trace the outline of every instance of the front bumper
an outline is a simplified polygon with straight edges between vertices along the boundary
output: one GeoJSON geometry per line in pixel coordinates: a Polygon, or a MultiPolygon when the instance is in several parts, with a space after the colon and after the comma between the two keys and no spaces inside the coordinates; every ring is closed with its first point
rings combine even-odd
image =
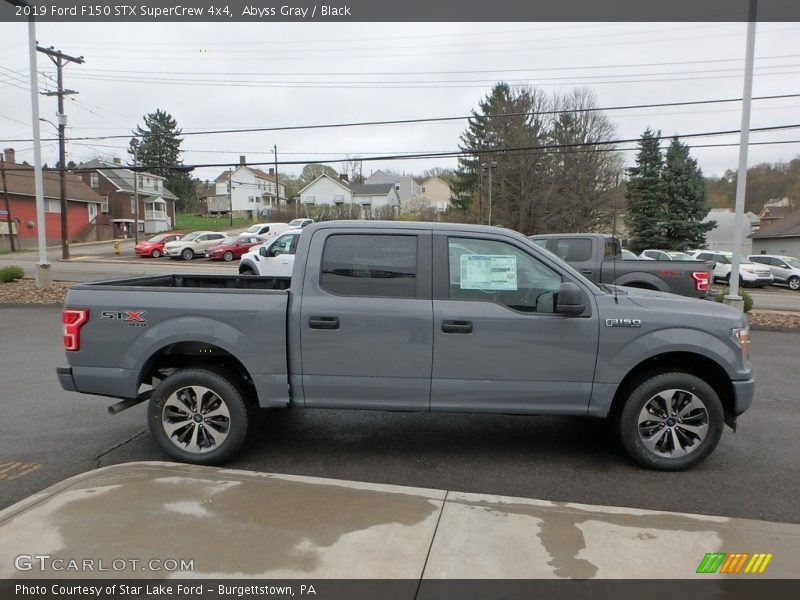
{"type": "Polygon", "coordinates": [[[174,248],[170,249],[165,249],[163,253],[167,256],[180,256],[182,249],[183,248],[174,248]]]}
{"type": "Polygon", "coordinates": [[[735,416],[741,415],[751,406],[754,398],[755,386],[755,381],[752,377],[751,379],[742,381],[732,381],[733,393],[733,412],[735,416]]]}

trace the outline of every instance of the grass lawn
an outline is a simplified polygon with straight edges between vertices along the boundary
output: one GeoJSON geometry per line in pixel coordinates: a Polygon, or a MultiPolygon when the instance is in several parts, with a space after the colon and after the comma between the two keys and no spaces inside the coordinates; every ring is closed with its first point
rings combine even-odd
{"type": "MultiPolygon", "coordinates": [[[[215,231],[227,229],[231,227],[230,218],[226,216],[218,217],[205,217],[194,214],[184,214],[178,213],[176,216],[176,230],[192,231],[203,230],[215,231]]],[[[246,228],[252,224],[251,220],[246,218],[233,218],[233,227],[246,228]]]]}

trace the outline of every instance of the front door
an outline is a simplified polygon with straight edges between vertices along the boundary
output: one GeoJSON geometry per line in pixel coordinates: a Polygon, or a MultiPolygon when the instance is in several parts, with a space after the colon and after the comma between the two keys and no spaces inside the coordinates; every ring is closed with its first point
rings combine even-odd
{"type": "Polygon", "coordinates": [[[308,265],[321,265],[321,272],[313,268],[308,268],[303,283],[300,325],[302,383],[305,406],[403,410],[429,410],[432,350],[431,239],[429,231],[402,229],[372,233],[362,228],[333,232],[323,229],[314,232],[308,255],[308,265]]]}
{"type": "Polygon", "coordinates": [[[291,277],[294,263],[294,256],[299,238],[299,233],[289,233],[281,236],[270,245],[268,249],[262,246],[259,250],[259,274],[274,277],[291,277]]]}
{"type": "Polygon", "coordinates": [[[434,343],[431,402],[431,410],[450,411],[472,410],[480,412],[585,414],[590,399],[598,342],[598,320],[589,289],[585,289],[586,311],[581,317],[568,317],[554,312],[562,277],[553,265],[534,256],[531,249],[509,236],[466,235],[448,236],[443,233],[435,236],[434,255],[449,258],[434,262],[434,343]]]}
{"type": "Polygon", "coordinates": [[[87,203],[89,224],[95,222],[97,215],[97,204],[91,203],[87,203]]]}

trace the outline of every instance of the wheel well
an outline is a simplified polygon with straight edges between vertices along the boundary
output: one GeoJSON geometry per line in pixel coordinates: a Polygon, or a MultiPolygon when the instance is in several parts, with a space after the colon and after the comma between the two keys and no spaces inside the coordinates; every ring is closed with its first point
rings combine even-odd
{"type": "Polygon", "coordinates": [[[696,376],[709,384],[716,392],[721,402],[727,418],[733,416],[733,388],[730,378],[722,367],[712,359],[698,354],[687,352],[672,352],[654,356],[636,365],[625,377],[618,387],[611,406],[610,415],[618,414],[630,392],[645,379],[657,373],[675,370],[686,372],[696,376]]]}
{"type": "Polygon", "coordinates": [[[223,372],[235,375],[255,395],[255,389],[250,375],[246,367],[237,358],[227,351],[215,345],[196,341],[185,341],[171,344],[162,348],[152,355],[145,363],[140,374],[139,385],[145,384],[155,387],[167,371],[190,367],[205,367],[216,372],[223,372]]]}

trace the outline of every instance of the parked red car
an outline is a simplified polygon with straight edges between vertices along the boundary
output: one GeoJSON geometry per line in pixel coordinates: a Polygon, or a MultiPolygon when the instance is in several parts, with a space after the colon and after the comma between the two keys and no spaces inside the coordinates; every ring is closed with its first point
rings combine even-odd
{"type": "Polygon", "coordinates": [[[251,248],[256,245],[264,243],[264,240],[255,236],[240,236],[238,237],[228,237],[218,244],[207,249],[205,253],[206,257],[213,260],[223,260],[229,262],[239,258],[251,248]]]}
{"type": "Polygon", "coordinates": [[[174,233],[158,234],[147,241],[141,242],[135,246],[135,252],[137,256],[158,258],[164,254],[164,245],[169,242],[179,240],[183,234],[174,233]]]}

